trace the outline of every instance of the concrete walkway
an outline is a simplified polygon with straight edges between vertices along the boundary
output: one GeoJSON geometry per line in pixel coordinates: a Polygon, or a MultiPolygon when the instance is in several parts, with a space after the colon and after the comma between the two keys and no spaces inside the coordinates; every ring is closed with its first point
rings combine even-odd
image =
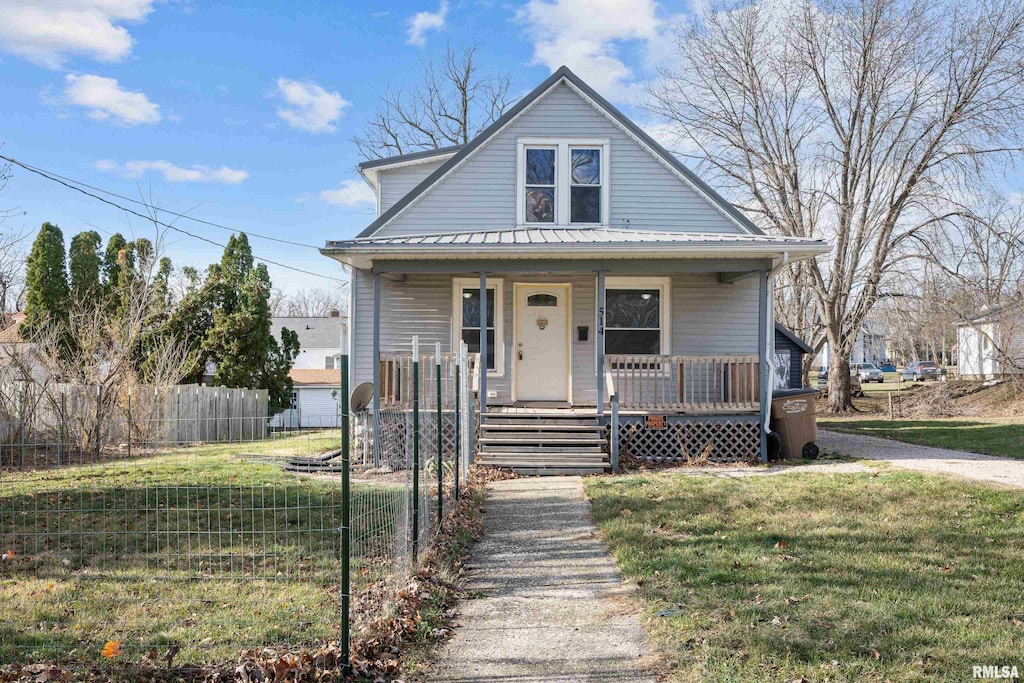
{"type": "Polygon", "coordinates": [[[625,596],[626,588],[592,521],[580,477],[548,477],[511,480],[489,483],[485,500],[485,534],[472,553],[467,589],[470,597],[459,605],[458,627],[428,680],[455,683],[475,681],[526,682],[592,681],[596,682],[655,681],[654,675],[644,673],[645,632],[625,596]]]}
{"type": "Polygon", "coordinates": [[[980,481],[1024,488],[1024,460],[977,454],[910,444],[892,440],[863,435],[820,430],[818,442],[823,449],[831,453],[888,462],[895,466],[923,472],[952,475],[980,481]]]}

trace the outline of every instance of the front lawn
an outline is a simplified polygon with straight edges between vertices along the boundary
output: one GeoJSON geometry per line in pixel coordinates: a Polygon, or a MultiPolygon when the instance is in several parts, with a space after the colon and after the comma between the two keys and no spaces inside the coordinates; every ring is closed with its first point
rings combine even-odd
{"type": "Polygon", "coordinates": [[[672,681],[855,681],[970,680],[975,664],[1024,665],[1024,493],[900,471],[884,471],[877,474],[800,474],[732,479],[656,474],[592,478],[586,482],[595,517],[623,573],[637,585],[654,646],[666,659],[672,681]]]}
{"type": "Polygon", "coordinates": [[[1024,418],[972,418],[963,418],[923,420],[868,420],[846,419],[819,419],[818,426],[823,429],[875,436],[914,444],[1024,459],[1024,418]]]}
{"type": "MultiPolygon", "coordinates": [[[[301,646],[338,635],[339,598],[336,589],[340,568],[341,489],[336,480],[288,475],[277,465],[238,456],[245,454],[301,453],[311,445],[309,434],[252,444],[216,444],[179,449],[117,462],[33,471],[0,472],[0,553],[7,555],[0,566],[0,663],[35,660],[97,660],[105,642],[119,640],[125,658],[134,661],[152,648],[162,653],[172,643],[182,647],[178,662],[230,661],[241,648],[280,645],[301,646]]],[[[353,562],[353,575],[360,582],[388,569],[397,511],[404,492],[402,486],[353,485],[353,546],[367,556],[353,562]]]]}

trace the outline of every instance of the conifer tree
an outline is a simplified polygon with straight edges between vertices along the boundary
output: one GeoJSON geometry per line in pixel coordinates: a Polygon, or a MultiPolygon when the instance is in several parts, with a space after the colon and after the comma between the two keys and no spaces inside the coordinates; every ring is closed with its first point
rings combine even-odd
{"type": "Polygon", "coordinates": [[[72,239],[69,250],[69,263],[71,292],[73,301],[93,300],[101,292],[100,273],[102,263],[100,255],[100,248],[102,241],[100,235],[94,231],[86,231],[78,234],[72,239]]]}
{"type": "Polygon", "coordinates": [[[22,338],[26,339],[54,324],[59,324],[67,319],[69,302],[69,291],[66,268],[65,247],[62,233],[58,226],[45,222],[42,226],[27,260],[26,277],[26,297],[25,318],[19,330],[22,338]]]}

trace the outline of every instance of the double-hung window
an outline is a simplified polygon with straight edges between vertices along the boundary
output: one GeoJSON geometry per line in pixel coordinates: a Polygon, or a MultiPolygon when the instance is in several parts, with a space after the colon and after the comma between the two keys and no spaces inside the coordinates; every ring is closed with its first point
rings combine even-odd
{"type": "Polygon", "coordinates": [[[606,282],[605,337],[605,352],[609,354],[652,355],[669,353],[669,278],[648,277],[622,278],[609,277],[606,282]]]}
{"type": "Polygon", "coordinates": [[[479,280],[475,278],[456,278],[453,287],[453,302],[456,334],[453,340],[455,344],[461,341],[465,342],[470,353],[480,353],[480,324],[484,320],[487,342],[487,353],[486,366],[490,375],[502,375],[504,366],[503,317],[503,287],[501,278],[489,278],[487,286],[487,305],[486,316],[482,314],[479,280]]]}
{"type": "Polygon", "coordinates": [[[609,181],[608,164],[609,142],[603,139],[553,138],[519,138],[518,145],[517,222],[521,225],[607,225],[609,220],[609,181]]]}

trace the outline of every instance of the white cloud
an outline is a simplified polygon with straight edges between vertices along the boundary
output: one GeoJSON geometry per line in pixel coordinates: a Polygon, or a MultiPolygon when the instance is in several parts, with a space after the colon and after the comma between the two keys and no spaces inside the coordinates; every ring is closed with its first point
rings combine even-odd
{"type": "Polygon", "coordinates": [[[340,119],[343,109],[351,105],[338,92],[330,92],[314,82],[292,80],[279,77],[276,82],[278,94],[288,106],[279,107],[277,112],[279,117],[293,127],[313,133],[332,132],[336,130],[335,123],[340,119]]]}
{"type": "Polygon", "coordinates": [[[337,189],[324,190],[319,193],[319,198],[328,203],[350,207],[354,207],[367,204],[374,204],[376,200],[374,190],[361,180],[353,179],[342,180],[337,189]]]}
{"type": "Polygon", "coordinates": [[[444,28],[449,7],[448,0],[441,0],[438,12],[421,11],[408,20],[407,43],[411,45],[422,46],[426,43],[426,32],[433,30],[440,30],[444,28]]]}
{"type": "Polygon", "coordinates": [[[618,56],[619,43],[626,41],[641,41],[646,48],[660,43],[665,23],[658,18],[658,4],[653,0],[530,0],[517,13],[517,19],[525,25],[529,36],[534,41],[534,64],[543,64],[553,70],[565,64],[603,95],[617,101],[629,101],[640,94],[633,82],[634,72],[618,56]]]}
{"type": "Polygon", "coordinates": [[[79,76],[71,74],[66,76],[66,87],[64,93],[64,103],[86,108],[91,118],[102,121],[111,120],[128,126],[146,123],[155,123],[161,120],[158,105],[150,101],[144,93],[125,90],[120,87],[116,79],[87,74],[79,76]]]}
{"type": "Polygon", "coordinates": [[[236,184],[240,183],[249,177],[248,172],[223,166],[216,168],[199,165],[195,165],[187,168],[178,166],[165,160],[141,161],[129,161],[119,164],[110,160],[98,160],[94,166],[97,170],[108,172],[119,172],[131,178],[138,178],[150,171],[159,172],[166,181],[174,183],[185,182],[197,182],[227,184],[236,184]]]}
{"type": "Polygon", "coordinates": [[[59,68],[70,55],[84,55],[100,61],[110,62],[122,59],[131,52],[134,40],[122,23],[143,21],[152,10],[154,0],[0,0],[0,48],[14,54],[51,68],[59,68]]]}

